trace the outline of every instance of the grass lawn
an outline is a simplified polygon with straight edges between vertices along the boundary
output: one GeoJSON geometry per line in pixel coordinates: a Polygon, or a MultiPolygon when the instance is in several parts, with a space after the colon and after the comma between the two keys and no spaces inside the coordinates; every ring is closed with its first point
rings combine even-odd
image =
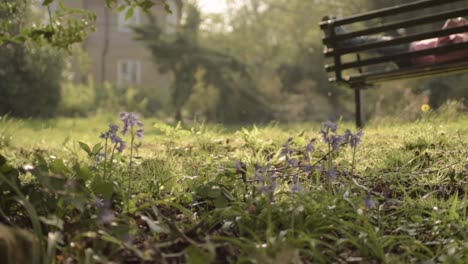
{"type": "Polygon", "coordinates": [[[144,119],[144,139],[135,138],[132,149],[130,132],[123,136],[117,133],[126,143],[126,148],[120,155],[109,137],[107,145],[99,136],[108,129],[108,123],[122,124],[117,116],[102,116],[86,119],[20,120],[4,118],[0,121],[0,221],[0,229],[12,234],[0,238],[11,242],[0,244],[0,252],[10,252],[13,258],[22,257],[60,263],[106,263],[110,261],[129,263],[420,263],[468,263],[468,199],[466,195],[468,172],[468,117],[443,113],[427,115],[416,122],[406,123],[388,119],[372,123],[364,129],[362,138],[350,123],[339,123],[336,133],[333,123],[254,126],[239,128],[194,124],[191,128],[173,127],[151,119],[144,119]],[[10,226],[31,230],[29,234],[10,226]]]}

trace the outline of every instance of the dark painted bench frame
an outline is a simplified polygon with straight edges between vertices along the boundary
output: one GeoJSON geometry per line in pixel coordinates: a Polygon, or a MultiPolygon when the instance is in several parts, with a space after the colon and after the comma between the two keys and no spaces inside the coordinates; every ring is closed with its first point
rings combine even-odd
{"type": "Polygon", "coordinates": [[[427,66],[418,65],[388,70],[370,71],[362,67],[389,64],[399,59],[419,57],[425,55],[442,54],[453,51],[468,49],[468,43],[462,43],[418,51],[406,52],[399,54],[373,57],[361,60],[360,52],[371,52],[375,49],[401,44],[408,44],[415,41],[444,36],[468,31],[468,26],[459,27],[397,37],[391,40],[368,43],[360,45],[346,46],[343,42],[352,38],[380,33],[392,30],[404,29],[416,26],[424,25],[457,17],[468,16],[468,6],[461,9],[438,13],[427,16],[417,17],[410,19],[393,22],[342,34],[336,34],[335,27],[344,26],[355,23],[399,14],[427,8],[437,9],[441,5],[458,2],[467,0],[423,0],[415,2],[369,12],[341,19],[331,19],[320,22],[320,27],[325,33],[323,40],[325,47],[324,54],[326,58],[331,58],[334,63],[325,65],[326,71],[332,74],[328,81],[348,86],[355,90],[356,120],[356,127],[362,127],[364,123],[363,100],[363,89],[371,86],[376,83],[411,78],[415,78],[460,72],[468,70],[468,61],[457,61],[427,66]],[[342,57],[354,53],[356,60],[349,62],[344,62],[342,57]],[[353,69],[355,73],[347,74],[343,71],[353,69]]]}

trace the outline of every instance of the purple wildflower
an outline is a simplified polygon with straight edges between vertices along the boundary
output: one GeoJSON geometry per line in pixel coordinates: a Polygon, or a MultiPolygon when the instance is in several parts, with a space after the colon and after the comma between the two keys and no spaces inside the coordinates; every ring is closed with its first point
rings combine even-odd
{"type": "Polygon", "coordinates": [[[109,124],[109,130],[103,133],[101,133],[100,138],[103,139],[111,139],[116,136],[118,130],[118,126],[114,124],[109,124]]]}
{"type": "Polygon", "coordinates": [[[387,186],[388,187],[385,187],[383,194],[384,198],[387,200],[391,198],[392,193],[391,189],[387,186]]]}
{"type": "Polygon", "coordinates": [[[331,121],[327,121],[321,124],[323,128],[323,129],[327,130],[331,130],[334,133],[336,133],[338,126],[337,124],[331,121]]]}
{"type": "Polygon", "coordinates": [[[349,141],[350,146],[353,148],[354,148],[361,142],[361,138],[363,134],[362,130],[359,131],[355,134],[351,134],[349,141]]]}
{"type": "Polygon", "coordinates": [[[336,135],[331,135],[328,142],[332,145],[332,150],[334,151],[338,150],[338,149],[345,140],[346,139],[342,136],[336,135]]]}
{"type": "Polygon", "coordinates": [[[301,167],[302,171],[302,172],[306,173],[310,173],[312,170],[313,169],[311,165],[309,164],[306,165],[301,167]]]}
{"type": "Polygon", "coordinates": [[[124,135],[128,132],[129,128],[132,128],[136,126],[139,127],[139,133],[137,130],[137,135],[139,138],[143,137],[143,131],[142,126],[143,128],[143,124],[139,119],[139,115],[133,113],[121,112],[119,116],[124,125],[123,129],[122,130],[122,134],[124,135]]]}
{"type": "Polygon", "coordinates": [[[74,189],[76,185],[76,181],[73,179],[68,179],[66,182],[65,186],[67,190],[72,190],[74,189]]]}
{"type": "Polygon", "coordinates": [[[126,145],[124,141],[119,136],[115,135],[112,137],[111,138],[111,142],[115,144],[116,146],[117,151],[121,153],[122,153],[125,148],[126,145]]]}
{"type": "Polygon", "coordinates": [[[331,181],[336,181],[337,179],[338,174],[337,167],[335,166],[333,167],[327,171],[327,175],[328,175],[331,181]]]}
{"type": "Polygon", "coordinates": [[[348,142],[350,139],[352,135],[352,133],[348,128],[342,136],[345,142],[348,142]]]}
{"type": "Polygon", "coordinates": [[[307,153],[311,153],[315,151],[315,149],[312,143],[312,141],[310,142],[306,145],[305,149],[307,153]]]}
{"type": "Polygon", "coordinates": [[[119,153],[122,153],[126,146],[126,143],[124,141],[120,141],[119,143],[118,141],[118,144],[116,148],[119,153]]]}
{"type": "Polygon", "coordinates": [[[109,124],[109,132],[113,133],[111,134],[116,134],[118,130],[118,126],[114,124],[109,124]]]}
{"type": "Polygon", "coordinates": [[[292,154],[293,151],[291,150],[289,145],[292,141],[294,139],[290,138],[289,138],[286,143],[285,142],[282,146],[282,148],[280,156],[287,156],[291,154],[292,154]]]}
{"type": "Polygon", "coordinates": [[[270,176],[270,182],[266,189],[267,190],[267,194],[270,202],[273,202],[274,200],[274,193],[277,186],[276,178],[277,178],[276,176],[272,176],[271,178],[270,176]]]}
{"type": "Polygon", "coordinates": [[[104,206],[104,201],[101,199],[97,197],[95,197],[91,200],[93,201],[90,203],[94,204],[92,205],[98,209],[103,208],[104,206]]]}
{"type": "Polygon", "coordinates": [[[103,209],[105,210],[101,211],[98,217],[98,219],[101,224],[108,224],[112,222],[115,218],[114,211],[110,209],[103,209]]]}
{"type": "Polygon", "coordinates": [[[297,167],[299,164],[299,160],[297,159],[290,159],[287,157],[286,156],[287,165],[291,167],[297,167]]]}
{"type": "Polygon", "coordinates": [[[260,168],[256,163],[254,166],[254,176],[255,180],[256,180],[261,183],[264,183],[265,181],[263,174],[264,173],[263,168],[260,168]]]}
{"type": "Polygon", "coordinates": [[[260,169],[258,165],[255,165],[255,171],[254,175],[255,179],[258,181],[258,188],[260,192],[264,194],[268,197],[270,202],[274,202],[274,193],[277,186],[277,181],[276,183],[277,176],[276,176],[274,171],[268,171],[270,166],[268,165],[265,166],[261,168],[260,169]]]}
{"type": "Polygon", "coordinates": [[[364,203],[366,210],[368,210],[376,205],[377,203],[376,201],[372,199],[369,193],[367,193],[364,199],[364,203]]]}
{"type": "Polygon", "coordinates": [[[312,169],[316,171],[323,171],[324,169],[322,165],[318,164],[312,167],[312,169]]]}
{"type": "Polygon", "coordinates": [[[238,163],[237,161],[234,165],[235,171],[237,175],[245,175],[247,170],[246,164],[244,163],[243,163],[240,159],[238,163]]]}
{"type": "Polygon", "coordinates": [[[98,212],[98,219],[101,224],[108,224],[114,220],[115,218],[115,213],[111,208],[111,204],[110,200],[108,200],[104,201],[104,200],[97,197],[92,198],[92,203],[97,210],[98,212]]]}
{"type": "MultiPolygon", "coordinates": [[[[118,136],[117,135],[118,130],[118,126],[114,124],[109,124],[109,130],[103,133],[101,133],[100,138],[106,140],[110,139],[111,142],[115,144],[116,148],[120,153],[124,150],[125,146],[125,142],[118,136]]],[[[99,152],[96,158],[98,163],[99,162],[105,157],[105,153],[103,152],[99,152]]]]}
{"type": "Polygon", "coordinates": [[[96,156],[96,162],[99,163],[103,160],[106,156],[104,151],[100,151],[96,156]]]}
{"type": "Polygon", "coordinates": [[[141,139],[142,138],[144,137],[144,130],[141,128],[139,128],[136,133],[136,136],[141,139]]]}
{"type": "Polygon", "coordinates": [[[330,121],[328,121],[323,123],[322,122],[322,127],[320,131],[320,132],[325,143],[333,144],[335,141],[335,145],[337,146],[340,145],[336,143],[339,136],[335,135],[330,135],[330,132],[335,133],[337,132],[337,128],[338,128],[337,124],[334,123],[330,121]]]}
{"type": "Polygon", "coordinates": [[[303,188],[302,187],[299,181],[299,179],[297,175],[293,175],[293,183],[290,189],[291,193],[301,192],[303,188]]]}
{"type": "Polygon", "coordinates": [[[127,233],[127,234],[124,235],[123,240],[125,243],[130,244],[130,245],[134,243],[134,239],[132,235],[127,233]]]}

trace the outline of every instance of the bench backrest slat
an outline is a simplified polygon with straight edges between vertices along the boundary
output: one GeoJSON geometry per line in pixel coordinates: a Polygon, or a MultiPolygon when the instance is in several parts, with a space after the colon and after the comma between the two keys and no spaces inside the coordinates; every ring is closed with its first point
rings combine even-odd
{"type": "MultiPolygon", "coordinates": [[[[417,18],[411,19],[390,23],[385,24],[380,26],[367,28],[368,29],[359,30],[347,33],[341,34],[336,35],[333,39],[334,42],[353,38],[355,37],[380,33],[392,30],[397,30],[401,28],[407,28],[425,24],[436,21],[440,21],[456,17],[468,16],[468,6],[466,8],[444,12],[432,15],[429,15],[417,18]]],[[[323,40],[323,44],[330,44],[333,40],[329,37],[325,37],[323,40]]]]}
{"type": "Polygon", "coordinates": [[[398,6],[381,9],[374,11],[372,11],[358,15],[352,16],[346,18],[333,20],[334,21],[324,21],[320,23],[321,29],[325,29],[331,22],[336,26],[345,25],[372,19],[377,18],[381,18],[387,16],[396,15],[402,13],[413,11],[436,6],[441,5],[463,1],[466,0],[424,0],[406,4],[398,5],[398,6]]]}

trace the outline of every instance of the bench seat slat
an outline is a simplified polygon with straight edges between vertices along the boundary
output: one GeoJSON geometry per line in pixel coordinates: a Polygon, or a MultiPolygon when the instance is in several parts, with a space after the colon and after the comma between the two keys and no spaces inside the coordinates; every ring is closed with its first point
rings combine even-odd
{"type": "Polygon", "coordinates": [[[366,73],[357,75],[353,75],[346,77],[345,81],[351,86],[355,86],[356,84],[369,83],[377,83],[386,81],[401,80],[399,79],[421,78],[426,76],[430,76],[459,73],[466,72],[468,71],[468,61],[460,61],[454,62],[440,64],[429,66],[416,66],[408,68],[403,69],[399,69],[391,71],[371,72],[366,73]]]}
{"type": "Polygon", "coordinates": [[[428,32],[400,37],[390,40],[386,41],[382,41],[360,45],[348,48],[332,49],[325,52],[325,56],[328,57],[333,56],[337,54],[342,55],[359,52],[371,50],[378,48],[382,48],[396,45],[409,43],[415,41],[433,38],[466,32],[468,32],[468,25],[457,27],[452,28],[444,29],[428,32]]]}
{"type": "MultiPolygon", "coordinates": [[[[468,49],[468,42],[454,44],[416,51],[412,51],[394,55],[383,56],[346,63],[342,63],[339,67],[340,70],[342,70],[361,67],[396,61],[403,59],[413,58],[427,55],[442,54],[455,51],[464,50],[468,49]]],[[[327,72],[331,72],[336,70],[335,65],[326,65],[325,68],[327,72]]]]}

